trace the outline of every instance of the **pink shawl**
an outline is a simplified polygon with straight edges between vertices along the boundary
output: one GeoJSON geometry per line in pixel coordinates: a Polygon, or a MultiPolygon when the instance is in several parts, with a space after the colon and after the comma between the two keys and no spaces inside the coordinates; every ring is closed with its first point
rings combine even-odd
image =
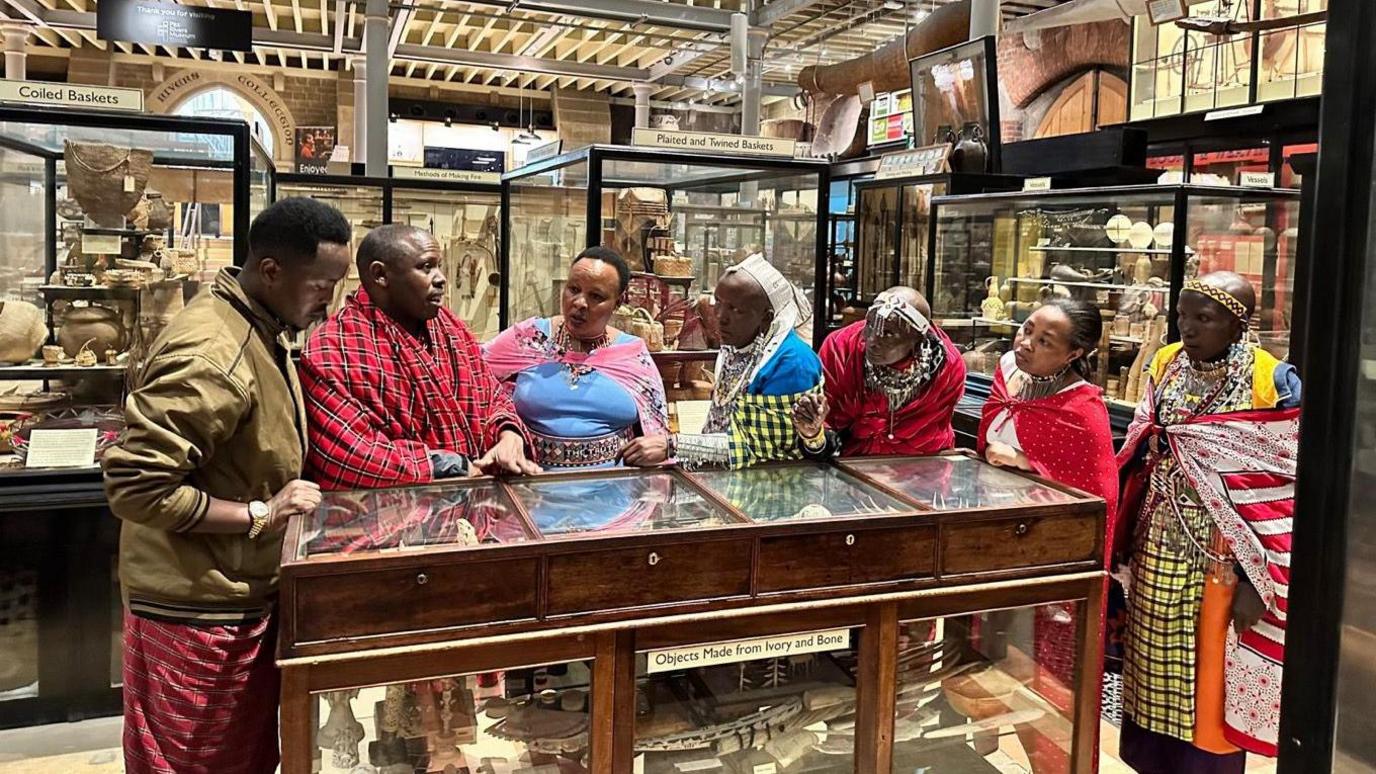
{"type": "Polygon", "coordinates": [[[667,403],[662,379],[643,341],[637,337],[631,342],[603,347],[591,353],[559,352],[550,337],[538,328],[533,318],[509,328],[484,346],[484,359],[495,375],[509,390],[514,390],[516,375],[525,370],[551,362],[594,369],[614,381],[631,395],[637,407],[642,434],[646,436],[668,435],[667,403]]]}

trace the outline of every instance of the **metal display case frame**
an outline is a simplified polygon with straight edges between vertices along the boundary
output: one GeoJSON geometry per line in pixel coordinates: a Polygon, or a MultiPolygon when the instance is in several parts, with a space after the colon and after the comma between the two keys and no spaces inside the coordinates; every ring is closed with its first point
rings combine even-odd
{"type": "MultiPolygon", "coordinates": [[[[0,701],[0,729],[118,714],[122,694],[112,674],[113,650],[119,648],[110,635],[118,620],[118,589],[110,573],[97,568],[110,568],[117,553],[119,522],[109,511],[99,467],[75,469],[34,469],[2,476],[0,490],[0,543],[22,554],[37,570],[36,614],[38,667],[37,695],[0,701]]],[[[233,264],[242,264],[247,255],[247,235],[257,201],[271,201],[273,162],[243,121],[107,111],[0,106],[0,124],[209,135],[230,138],[232,160],[189,159],[155,154],[154,166],[164,161],[195,168],[222,170],[232,174],[233,264]],[[252,173],[263,172],[262,191],[255,191],[252,173]]],[[[57,167],[64,151],[0,134],[0,147],[39,158],[43,162],[44,212],[44,279],[56,270],[58,263],[57,167]]],[[[47,381],[50,377],[119,378],[123,369],[54,367],[37,376],[28,366],[0,366],[0,380],[47,381]]]]}
{"type": "Polygon", "coordinates": [[[650,186],[670,191],[700,189],[716,184],[734,185],[794,174],[817,176],[817,204],[815,216],[815,242],[813,341],[819,345],[825,334],[829,277],[827,256],[828,238],[827,192],[829,188],[829,167],[826,162],[778,157],[719,154],[713,155],[655,148],[595,144],[531,163],[503,174],[501,265],[500,325],[504,329],[515,322],[511,318],[511,188],[523,179],[546,174],[579,164],[587,164],[587,179],[578,183],[585,200],[585,244],[576,246],[571,255],[584,248],[602,244],[603,187],[627,187],[650,186]],[[733,173],[714,178],[698,178],[689,183],[651,183],[644,180],[609,180],[604,175],[604,164],[618,161],[690,165],[704,168],[721,167],[752,170],[746,173],[733,173]]]}
{"type": "MultiPolygon", "coordinates": [[[[1064,602],[1082,604],[1073,646],[1078,658],[1071,708],[1063,710],[1074,723],[1071,771],[1090,772],[1096,750],[1098,690],[1083,683],[1102,654],[1099,611],[1104,595],[1104,501],[1034,475],[997,470],[968,453],[953,452],[933,458],[856,458],[837,463],[785,463],[738,471],[745,475],[789,468],[835,474],[897,504],[886,513],[757,522],[704,479],[708,472],[618,470],[552,474],[502,481],[475,479],[440,486],[498,487],[523,524],[524,538],[511,544],[441,545],[310,556],[303,549],[305,518],[292,521],[283,548],[281,637],[283,772],[301,774],[311,771],[314,694],[571,660],[591,659],[591,704],[612,709],[591,716],[591,771],[603,774],[632,771],[637,652],[648,649],[841,627],[859,628],[855,762],[857,772],[889,771],[895,745],[893,728],[898,622],[1064,602]],[[567,534],[543,539],[515,487],[655,474],[671,476],[677,486],[730,516],[727,524],[683,529],[567,534]],[[936,508],[875,472],[874,465],[967,466],[1005,481],[989,486],[995,500],[1010,481],[1038,490],[1021,502],[936,508]]],[[[312,515],[311,535],[328,534],[312,515]]]]}

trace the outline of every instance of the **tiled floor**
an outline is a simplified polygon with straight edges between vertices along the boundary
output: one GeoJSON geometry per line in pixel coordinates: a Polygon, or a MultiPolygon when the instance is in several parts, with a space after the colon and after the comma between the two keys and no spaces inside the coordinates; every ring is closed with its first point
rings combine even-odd
{"type": "MultiPolygon", "coordinates": [[[[124,774],[118,747],[121,727],[119,717],[0,732],[0,774],[124,774]]],[[[1101,774],[1133,774],[1132,770],[1115,757],[1118,747],[1118,731],[1113,725],[1102,723],[1102,742],[1101,774]]],[[[1249,774],[1274,774],[1275,761],[1253,757],[1248,768],[1249,774]]]]}

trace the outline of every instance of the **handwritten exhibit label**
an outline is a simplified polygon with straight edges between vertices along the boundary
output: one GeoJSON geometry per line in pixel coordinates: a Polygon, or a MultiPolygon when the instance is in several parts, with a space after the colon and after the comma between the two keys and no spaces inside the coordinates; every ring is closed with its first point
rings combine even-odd
{"type": "Polygon", "coordinates": [[[29,81],[0,80],[0,101],[11,102],[33,105],[54,105],[92,107],[115,110],[141,111],[143,107],[143,91],[139,89],[100,87],[29,81]]]}
{"type": "Polygon", "coordinates": [[[643,128],[636,128],[633,133],[632,144],[639,147],[654,147],[747,155],[794,158],[797,141],[790,139],[743,135],[715,134],[643,128]]]}
{"type": "Polygon", "coordinates": [[[768,658],[779,658],[819,652],[848,649],[850,645],[850,630],[844,628],[805,633],[729,641],[647,651],[648,673],[652,674],[671,670],[702,667],[768,658]]]}

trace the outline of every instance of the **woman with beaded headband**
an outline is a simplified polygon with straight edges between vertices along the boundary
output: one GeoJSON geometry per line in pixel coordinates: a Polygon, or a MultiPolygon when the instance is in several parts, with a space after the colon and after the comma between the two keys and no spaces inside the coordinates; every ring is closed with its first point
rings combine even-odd
{"type": "Polygon", "coordinates": [[[932,454],[954,446],[952,420],[956,404],[964,393],[966,369],[958,350],[946,335],[930,322],[931,310],[926,300],[915,289],[899,286],[879,293],[864,319],[831,334],[821,346],[820,355],[826,379],[824,395],[800,399],[793,415],[796,429],[809,445],[809,457],[932,454]]]}
{"type": "Polygon", "coordinates": [[[1247,279],[1229,272],[1216,272],[1185,283],[1177,303],[1180,342],[1161,348],[1147,370],[1147,387],[1119,456],[1124,482],[1113,560],[1126,563],[1127,618],[1123,635],[1123,726],[1120,755],[1137,771],[1176,774],[1242,773],[1246,751],[1273,757],[1276,751],[1287,601],[1300,385],[1295,369],[1243,340],[1255,305],[1255,291],[1247,279]]]}
{"type": "Polygon", "coordinates": [[[608,324],[629,285],[631,271],[622,257],[607,247],[591,247],[575,257],[561,291],[561,314],[550,319],[532,318],[507,329],[483,348],[486,362],[511,393],[518,413],[531,432],[535,459],[546,468],[605,467],[616,464],[626,443],[637,437],[663,437],[668,435],[667,403],[662,379],[643,340],[608,324]]]}
{"type": "MultiPolygon", "coordinates": [[[[1103,333],[1099,308],[1080,300],[1054,299],[1035,310],[1018,330],[1012,349],[1001,358],[990,394],[983,407],[977,448],[994,465],[1030,471],[1104,498],[1108,514],[1115,514],[1118,494],[1118,475],[1109,420],[1101,389],[1091,383],[1097,346],[1103,333]]],[[[1074,646],[1076,625],[1072,606],[1042,606],[1037,609],[1034,624],[1035,672],[1033,688],[1065,712],[1073,706],[1075,669],[1074,646]]],[[[1019,731],[1034,772],[1066,771],[1069,767],[1068,752],[1033,725],[1019,731]]],[[[1081,690],[1098,691],[1101,663],[1096,658],[1081,690]]],[[[1103,610],[1092,613],[1103,618],[1103,610]]]]}

